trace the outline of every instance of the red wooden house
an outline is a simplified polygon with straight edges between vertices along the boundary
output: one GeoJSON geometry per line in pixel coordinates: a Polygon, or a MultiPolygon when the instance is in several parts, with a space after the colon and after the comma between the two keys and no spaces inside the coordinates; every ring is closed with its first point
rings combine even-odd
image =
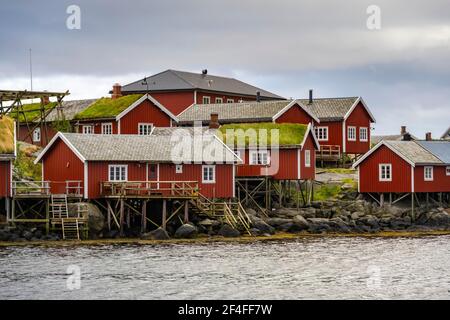
{"type": "Polygon", "coordinates": [[[234,196],[234,166],[239,160],[234,153],[213,135],[204,135],[200,141],[186,140],[189,136],[157,135],[144,136],[136,135],[89,135],[69,133],[58,133],[37,158],[36,162],[42,162],[43,172],[43,179],[50,182],[51,193],[56,194],[72,193],[67,187],[67,181],[79,181],[81,186],[80,191],[85,199],[97,199],[117,195],[114,190],[125,183],[139,195],[140,190],[145,188],[145,195],[153,194],[157,196],[175,192],[198,192],[209,198],[230,198],[234,196]],[[216,153],[205,152],[211,149],[216,153]]]}
{"type": "Polygon", "coordinates": [[[423,193],[450,192],[450,142],[442,141],[381,141],[354,164],[354,168],[357,168],[359,176],[358,183],[358,190],[362,193],[423,193]]]}
{"type": "Polygon", "coordinates": [[[10,202],[8,200],[11,196],[12,172],[13,166],[13,162],[16,156],[15,126],[13,120],[7,117],[0,118],[0,203],[4,203],[6,205],[0,205],[0,212],[3,213],[4,208],[7,213],[9,209],[8,203],[10,202]]]}
{"type": "Polygon", "coordinates": [[[114,96],[149,93],[158,101],[174,114],[177,115],[193,104],[202,103],[232,103],[241,101],[270,100],[284,100],[284,98],[236,79],[212,75],[208,74],[207,70],[203,70],[202,73],[196,73],[173,70],[167,70],[162,72],[126,85],[122,87],[116,84],[111,92],[114,96]]]}

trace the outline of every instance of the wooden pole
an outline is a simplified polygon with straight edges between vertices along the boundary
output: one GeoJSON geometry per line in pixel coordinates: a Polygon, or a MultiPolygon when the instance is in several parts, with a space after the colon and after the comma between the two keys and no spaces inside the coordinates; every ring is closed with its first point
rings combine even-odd
{"type": "Polygon", "coordinates": [[[381,193],[380,196],[380,207],[383,207],[384,205],[384,193],[381,193]]]}
{"type": "Polygon", "coordinates": [[[163,200],[162,215],[162,227],[165,231],[166,230],[167,210],[167,200],[165,199],[163,200]]]}
{"type": "Polygon", "coordinates": [[[145,233],[147,229],[147,224],[146,226],[147,221],[146,217],[147,213],[147,200],[143,200],[142,206],[141,219],[141,233],[145,233]]]}
{"type": "Polygon", "coordinates": [[[185,200],[184,209],[184,223],[188,223],[189,221],[189,208],[188,203],[190,202],[186,201],[185,200]]]}
{"type": "Polygon", "coordinates": [[[46,224],[45,229],[46,227],[46,232],[47,236],[49,234],[50,226],[50,214],[49,210],[50,204],[50,199],[47,199],[46,201],[45,208],[46,220],[46,224]]]}
{"type": "Polygon", "coordinates": [[[111,231],[111,216],[110,205],[109,200],[105,200],[107,201],[107,209],[108,207],[107,214],[107,220],[108,230],[111,231]]]}
{"type": "Polygon", "coordinates": [[[120,201],[120,235],[123,236],[124,232],[124,224],[125,220],[124,211],[124,200],[122,199],[118,200],[120,201]]]}
{"type": "Polygon", "coordinates": [[[131,218],[130,208],[128,206],[127,208],[127,216],[126,218],[127,228],[130,228],[131,224],[130,220],[131,218]]]}
{"type": "Polygon", "coordinates": [[[411,217],[414,222],[415,218],[415,214],[414,210],[415,212],[414,208],[415,204],[414,197],[414,193],[411,193],[411,217]]]}

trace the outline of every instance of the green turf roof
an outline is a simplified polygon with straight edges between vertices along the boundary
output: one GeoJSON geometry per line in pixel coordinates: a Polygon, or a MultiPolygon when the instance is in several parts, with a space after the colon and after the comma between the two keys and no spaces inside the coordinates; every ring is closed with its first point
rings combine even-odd
{"type": "Polygon", "coordinates": [[[269,123],[241,123],[239,124],[227,124],[220,127],[221,138],[224,142],[226,144],[230,146],[240,146],[245,138],[245,146],[249,146],[264,145],[264,131],[260,131],[260,129],[266,129],[267,135],[267,144],[272,146],[272,139],[275,144],[276,132],[271,130],[278,130],[279,140],[279,146],[285,146],[300,145],[303,141],[307,129],[307,125],[299,124],[291,124],[283,123],[285,124],[269,123]],[[226,131],[230,129],[234,130],[231,134],[226,131]]]}
{"type": "Polygon", "coordinates": [[[0,119],[0,154],[13,154],[14,152],[14,121],[10,118],[5,116],[0,119]]]}
{"type": "Polygon", "coordinates": [[[132,95],[127,95],[116,99],[106,98],[100,98],[87,108],[81,112],[75,115],[74,119],[80,120],[87,119],[110,118],[114,118],[127,108],[132,104],[142,97],[142,94],[134,94],[132,95]]]}
{"type": "MultiPolygon", "coordinates": [[[[15,107],[15,108],[10,111],[8,115],[12,118],[17,120],[18,119],[20,123],[21,122],[25,122],[25,117],[28,122],[30,122],[36,120],[40,117],[41,111],[40,113],[41,104],[39,103],[34,103],[30,104],[26,104],[22,105],[22,109],[15,107]],[[19,116],[17,119],[17,110],[19,110],[19,116]],[[22,114],[21,110],[25,111],[22,114]]],[[[53,109],[57,104],[57,102],[51,102],[44,106],[45,111],[53,109]]]]}

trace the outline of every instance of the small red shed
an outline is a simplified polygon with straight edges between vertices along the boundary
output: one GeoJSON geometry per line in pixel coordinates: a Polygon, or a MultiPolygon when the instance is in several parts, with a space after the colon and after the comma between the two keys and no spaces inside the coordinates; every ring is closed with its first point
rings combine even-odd
{"type": "MultiPolygon", "coordinates": [[[[6,202],[5,210],[7,213],[9,208],[8,205],[9,201],[8,200],[11,196],[12,188],[11,190],[13,171],[13,162],[16,156],[16,141],[15,126],[14,121],[10,118],[5,116],[0,119],[0,198],[1,202],[6,202]]],[[[0,207],[0,212],[2,212],[4,208],[0,207]]]]}

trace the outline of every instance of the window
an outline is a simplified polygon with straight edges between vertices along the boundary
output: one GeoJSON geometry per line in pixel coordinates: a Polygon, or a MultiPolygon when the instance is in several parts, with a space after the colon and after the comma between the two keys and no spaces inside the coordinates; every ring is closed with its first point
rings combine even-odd
{"type": "Polygon", "coordinates": [[[183,172],[183,167],[180,163],[179,165],[176,165],[176,173],[179,174],[183,172]]]}
{"type": "Polygon", "coordinates": [[[446,169],[446,175],[449,176],[450,176],[450,166],[447,166],[446,169]]]}
{"type": "Polygon", "coordinates": [[[83,125],[82,128],[82,133],[85,134],[92,134],[94,133],[94,129],[92,125],[83,125]]]}
{"type": "Polygon", "coordinates": [[[35,128],[33,132],[33,142],[40,142],[41,140],[41,128],[37,127],[39,128],[35,128]]]}
{"type": "Polygon", "coordinates": [[[203,104],[210,104],[210,97],[208,96],[203,96],[202,100],[203,102],[203,104]]]}
{"type": "Polygon", "coordinates": [[[350,127],[349,125],[348,130],[347,136],[348,140],[349,141],[356,141],[356,127],[350,127]]]}
{"type": "Polygon", "coordinates": [[[114,182],[120,182],[127,181],[127,169],[128,169],[127,165],[110,165],[109,168],[109,181],[114,182]]]}
{"type": "Polygon", "coordinates": [[[392,181],[392,165],[390,164],[380,164],[379,167],[379,181],[392,181]]]}
{"type": "Polygon", "coordinates": [[[424,180],[427,181],[433,181],[433,167],[429,166],[425,166],[424,169],[424,180]]]}
{"type": "Polygon", "coordinates": [[[263,150],[259,151],[253,150],[255,151],[250,151],[250,165],[268,165],[269,163],[269,154],[267,150],[263,150]]]}
{"type": "Polygon", "coordinates": [[[227,103],[234,103],[235,102],[234,99],[227,99],[227,103]]]}
{"type": "Polygon", "coordinates": [[[327,141],[328,139],[328,127],[315,127],[315,132],[316,136],[319,141],[327,141]]]}
{"type": "Polygon", "coordinates": [[[360,127],[359,136],[359,140],[365,142],[369,141],[368,140],[368,128],[364,127],[360,127]]]}
{"type": "Polygon", "coordinates": [[[215,97],[215,102],[216,104],[221,103],[223,103],[223,98],[221,98],[217,97],[216,99],[215,97]]]}
{"type": "Polygon", "coordinates": [[[102,134],[108,134],[108,135],[112,134],[112,123],[102,123],[102,128],[101,126],[102,134]]]}
{"type": "Polygon", "coordinates": [[[154,124],[148,123],[139,123],[138,126],[138,134],[141,135],[150,135],[152,131],[153,125],[154,124]]]}
{"type": "Polygon", "coordinates": [[[215,166],[213,165],[204,165],[202,168],[202,182],[205,183],[215,183],[215,166]]]}
{"type": "Polygon", "coordinates": [[[242,156],[241,158],[242,154],[241,150],[234,150],[234,152],[238,157],[242,159],[242,156]]]}
{"type": "Polygon", "coordinates": [[[311,165],[311,151],[309,150],[305,150],[305,167],[310,167],[311,165]]]}

